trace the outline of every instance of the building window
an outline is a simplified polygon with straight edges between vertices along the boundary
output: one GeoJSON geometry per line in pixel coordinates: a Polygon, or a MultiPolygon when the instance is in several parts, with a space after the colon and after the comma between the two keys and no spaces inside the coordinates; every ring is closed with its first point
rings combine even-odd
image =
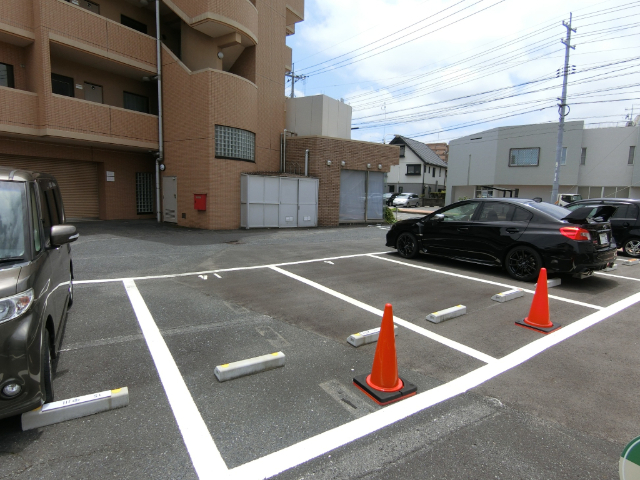
{"type": "Polygon", "coordinates": [[[153,214],[153,193],[154,195],[153,177],[153,173],[136,173],[136,204],[137,214],[153,214]]]}
{"type": "Polygon", "coordinates": [[[405,158],[405,145],[400,145],[400,150],[399,157],[403,158],[404,156],[405,158]]]}
{"type": "Polygon", "coordinates": [[[421,171],[421,165],[419,164],[407,164],[407,170],[406,175],[420,175],[421,171]]]}
{"type": "Polygon", "coordinates": [[[13,66],[8,64],[0,63],[0,86],[10,87],[11,88],[15,88],[14,81],[14,77],[13,66]]]}
{"type": "Polygon", "coordinates": [[[149,113],[149,101],[148,97],[128,92],[124,92],[123,97],[123,108],[144,113],[149,113]]]}
{"type": "Polygon", "coordinates": [[[562,166],[566,165],[567,147],[562,147],[560,162],[561,167],[562,166]]]}
{"type": "Polygon", "coordinates": [[[540,148],[516,148],[510,149],[509,160],[509,166],[538,166],[539,162],[539,158],[540,148]]]}
{"type": "Polygon", "coordinates": [[[60,75],[52,73],[51,75],[52,89],[52,93],[66,96],[70,97],[74,97],[74,85],[73,78],[60,75]]]}
{"type": "Polygon", "coordinates": [[[398,193],[403,193],[403,186],[399,186],[398,189],[398,193]]]}
{"type": "Polygon", "coordinates": [[[255,133],[241,129],[219,125],[215,125],[215,154],[216,158],[221,158],[234,159],[255,162],[255,133]]]}
{"type": "Polygon", "coordinates": [[[586,163],[587,148],[582,148],[581,152],[581,156],[580,165],[585,165],[586,163]]]}
{"type": "Polygon", "coordinates": [[[435,178],[436,170],[434,166],[432,169],[432,177],[435,178]]]}
{"type": "Polygon", "coordinates": [[[144,34],[147,34],[147,25],[131,18],[121,14],[121,24],[131,28],[144,34]]]}
{"type": "Polygon", "coordinates": [[[628,165],[632,165],[634,164],[635,146],[630,146],[629,152],[628,165]]]}

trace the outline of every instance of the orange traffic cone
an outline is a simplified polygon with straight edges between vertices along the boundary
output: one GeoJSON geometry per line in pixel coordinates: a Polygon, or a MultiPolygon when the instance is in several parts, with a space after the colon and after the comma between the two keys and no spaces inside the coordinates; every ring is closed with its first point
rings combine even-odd
{"type": "Polygon", "coordinates": [[[358,376],[353,379],[354,384],[378,404],[385,405],[416,394],[418,390],[416,386],[402,380],[398,375],[392,307],[391,304],[386,303],[380,330],[371,374],[358,376]]]}
{"type": "Polygon", "coordinates": [[[518,325],[547,334],[561,327],[560,323],[554,325],[550,320],[547,281],[547,273],[545,268],[541,268],[531,308],[528,316],[522,320],[514,322],[518,325]]]}

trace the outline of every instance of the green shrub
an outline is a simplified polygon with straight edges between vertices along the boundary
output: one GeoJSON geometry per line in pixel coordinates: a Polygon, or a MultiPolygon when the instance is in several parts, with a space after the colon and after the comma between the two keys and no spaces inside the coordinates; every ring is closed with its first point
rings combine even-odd
{"type": "Polygon", "coordinates": [[[383,212],[384,223],[392,224],[396,222],[397,208],[398,207],[392,208],[388,208],[390,207],[385,206],[383,212]],[[394,214],[395,211],[395,216],[394,214]]]}

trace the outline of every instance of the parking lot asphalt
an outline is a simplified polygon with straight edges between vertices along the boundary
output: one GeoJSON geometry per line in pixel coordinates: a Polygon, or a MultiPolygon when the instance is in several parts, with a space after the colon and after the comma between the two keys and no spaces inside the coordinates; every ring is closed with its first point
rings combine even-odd
{"type": "Polygon", "coordinates": [[[424,256],[406,261],[384,245],[385,225],[299,230],[202,231],[134,221],[78,223],[81,238],[72,247],[76,280],[75,302],[69,316],[54,383],[57,400],[127,386],[131,400],[127,407],[22,433],[19,418],[0,420],[0,478],[281,478],[285,479],[382,478],[432,479],[488,478],[617,478],[618,459],[624,445],[639,434],[638,303],[640,268],[620,266],[616,271],[581,280],[562,277],[562,285],[549,289],[551,319],[564,327],[548,337],[513,325],[529,313],[534,285],[515,282],[501,270],[424,256]],[[345,343],[349,334],[379,326],[384,303],[392,303],[398,327],[396,341],[400,376],[417,385],[420,395],[385,407],[376,405],[351,385],[352,376],[370,372],[376,344],[355,348],[345,343]],[[213,376],[214,366],[278,351],[286,353],[286,367],[220,383],[213,376]],[[425,321],[426,314],[457,304],[467,305],[467,315],[438,324],[425,321]],[[524,297],[500,305],[489,298],[511,287],[525,288],[524,297]]]}

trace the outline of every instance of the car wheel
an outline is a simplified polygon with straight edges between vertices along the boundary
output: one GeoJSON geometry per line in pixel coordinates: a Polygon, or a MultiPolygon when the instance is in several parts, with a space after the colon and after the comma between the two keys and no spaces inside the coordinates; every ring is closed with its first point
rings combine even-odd
{"type": "Polygon", "coordinates": [[[517,280],[528,282],[534,281],[538,278],[539,272],[542,266],[542,260],[537,251],[530,247],[524,246],[517,246],[508,252],[505,259],[505,267],[508,274],[513,278],[517,280]]]}
{"type": "Polygon", "coordinates": [[[631,238],[625,242],[623,248],[626,255],[633,257],[640,257],[640,238],[631,238]]]}
{"type": "Polygon", "coordinates": [[[411,258],[415,257],[418,252],[418,242],[416,236],[409,232],[404,232],[399,236],[397,240],[396,245],[398,252],[402,257],[407,258],[411,258]]]}
{"type": "Polygon", "coordinates": [[[45,393],[45,403],[50,403],[54,401],[53,380],[53,376],[52,361],[50,352],[48,331],[45,331],[45,337],[43,340],[43,347],[42,356],[43,360],[42,377],[45,393]]]}

